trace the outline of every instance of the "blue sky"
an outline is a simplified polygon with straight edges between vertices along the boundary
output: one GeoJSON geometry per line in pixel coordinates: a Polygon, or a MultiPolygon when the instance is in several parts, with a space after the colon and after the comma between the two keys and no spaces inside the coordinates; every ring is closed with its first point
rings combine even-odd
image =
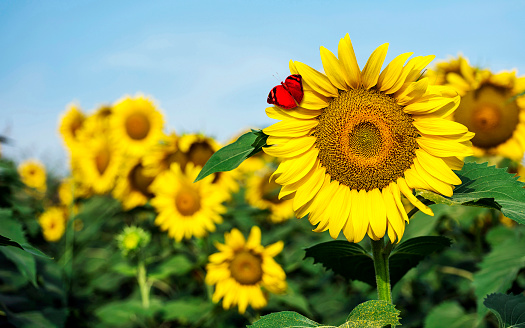
{"type": "Polygon", "coordinates": [[[13,145],[2,145],[2,154],[19,161],[29,158],[38,158],[59,174],[66,169],[65,153],[57,131],[58,120],[68,104],[75,101],[88,113],[103,104],[113,103],[125,95],[133,95],[139,92],[151,96],[165,115],[167,129],[181,133],[201,131],[225,141],[247,127],[264,127],[273,123],[264,113],[268,91],[289,74],[287,62],[291,59],[301,61],[322,71],[318,47],[323,46],[336,53],[338,40],[349,32],[361,68],[374,48],[386,42],[390,43],[387,61],[402,53],[411,51],[418,55],[436,54],[438,60],[462,52],[474,64],[490,68],[495,71],[517,69],[520,76],[525,74],[525,44],[524,1],[298,1],[20,1],[0,0],[0,133],[14,140],[13,145]]]}

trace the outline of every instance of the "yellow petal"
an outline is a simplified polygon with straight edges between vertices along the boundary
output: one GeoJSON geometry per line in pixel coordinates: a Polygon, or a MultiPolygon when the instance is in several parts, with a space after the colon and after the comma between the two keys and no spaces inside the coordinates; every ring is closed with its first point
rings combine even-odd
{"type": "Polygon", "coordinates": [[[371,199],[370,217],[369,221],[374,235],[379,238],[383,237],[386,231],[387,225],[387,217],[384,200],[379,189],[376,188],[369,191],[367,197],[371,199]]]}
{"type": "Polygon", "coordinates": [[[293,207],[294,211],[297,211],[300,207],[304,205],[314,197],[318,192],[322,186],[324,181],[324,177],[326,170],[324,167],[318,167],[313,170],[314,171],[311,177],[302,185],[297,189],[295,197],[294,196],[293,207]]]}
{"type": "Polygon", "coordinates": [[[266,135],[276,136],[283,136],[296,137],[307,136],[311,130],[317,126],[318,122],[317,120],[303,120],[291,119],[289,120],[285,120],[276,123],[262,130],[266,135]]]}
{"type": "Polygon", "coordinates": [[[325,108],[328,106],[328,98],[325,96],[319,93],[312,91],[305,91],[302,102],[300,107],[310,110],[317,110],[325,108]]]}
{"type": "Polygon", "coordinates": [[[448,197],[452,197],[453,191],[451,184],[446,183],[439,179],[435,177],[431,174],[422,166],[417,157],[414,160],[414,167],[416,171],[422,179],[430,185],[433,189],[439,193],[448,197]]]}
{"type": "Polygon", "coordinates": [[[329,228],[329,232],[332,238],[335,239],[338,237],[343,227],[347,220],[350,209],[350,191],[347,185],[340,184],[331,201],[329,205],[330,206],[332,215],[330,217],[329,228]]]}
{"type": "Polygon", "coordinates": [[[414,119],[413,125],[421,132],[425,134],[432,135],[445,135],[462,134],[468,132],[468,128],[462,124],[454,121],[448,120],[441,118],[432,118],[418,117],[414,119]]]}
{"type": "Polygon", "coordinates": [[[412,194],[412,190],[409,188],[404,179],[400,177],[400,178],[397,179],[397,185],[405,197],[415,206],[424,213],[431,216],[434,216],[434,214],[430,208],[417,199],[417,197],[412,194]]]}
{"type": "Polygon", "coordinates": [[[417,142],[420,147],[427,152],[437,157],[446,157],[455,156],[459,157],[463,156],[468,156],[473,154],[472,147],[467,146],[460,142],[450,141],[437,139],[436,137],[429,137],[423,136],[416,139],[417,142]]]}
{"type": "Polygon", "coordinates": [[[361,83],[361,72],[357,62],[353,47],[350,39],[348,33],[339,43],[338,50],[338,56],[342,67],[343,75],[345,79],[347,85],[355,89],[360,87],[361,83]]]}
{"type": "Polygon", "coordinates": [[[290,184],[295,182],[302,178],[311,171],[314,166],[318,164],[319,161],[318,156],[318,151],[316,148],[312,148],[311,150],[305,153],[294,158],[293,163],[294,164],[290,166],[274,181],[277,183],[282,185],[285,184],[290,184]]]}
{"type": "Polygon", "coordinates": [[[416,149],[416,157],[424,168],[435,177],[447,183],[452,184],[458,185],[462,183],[459,178],[446,163],[443,159],[433,156],[421,149],[416,149]]]}
{"type": "Polygon", "coordinates": [[[386,56],[389,44],[385,43],[377,48],[371,55],[366,64],[361,74],[362,78],[362,83],[363,87],[367,90],[376,85],[378,80],[381,69],[386,56]]]}
{"type": "Polygon", "coordinates": [[[351,192],[351,203],[355,205],[351,207],[351,219],[353,224],[354,236],[354,242],[360,242],[364,237],[367,231],[369,221],[367,205],[368,203],[367,195],[365,190],[356,191],[354,188],[351,192]]]}
{"type": "Polygon", "coordinates": [[[295,62],[296,67],[305,82],[306,81],[313,89],[313,90],[327,97],[338,97],[338,90],[330,81],[327,76],[320,72],[300,62],[295,62]]]}
{"type": "Polygon", "coordinates": [[[384,91],[389,89],[394,86],[395,83],[401,74],[405,63],[408,58],[414,53],[413,52],[405,53],[400,55],[393,59],[383,71],[380,75],[378,80],[377,85],[380,91],[384,91]]]}
{"type": "Polygon", "coordinates": [[[289,142],[277,145],[273,145],[269,147],[265,147],[265,153],[272,156],[277,157],[289,158],[294,157],[300,155],[304,153],[312,148],[317,138],[310,136],[307,137],[303,137],[291,139],[289,142]]]}
{"type": "Polygon", "coordinates": [[[324,70],[328,78],[333,85],[340,90],[347,90],[346,82],[344,76],[342,75],[342,71],[338,60],[333,53],[324,47],[320,47],[321,58],[323,65],[324,70]]]}
{"type": "Polygon", "coordinates": [[[246,245],[246,247],[250,249],[254,249],[261,245],[261,232],[260,228],[256,226],[252,226],[246,245]]]}

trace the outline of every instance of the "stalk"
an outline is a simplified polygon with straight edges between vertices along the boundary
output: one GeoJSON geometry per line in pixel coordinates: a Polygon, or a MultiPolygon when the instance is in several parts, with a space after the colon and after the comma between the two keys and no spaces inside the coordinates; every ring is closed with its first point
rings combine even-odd
{"type": "Polygon", "coordinates": [[[376,241],[371,240],[372,246],[373,257],[376,280],[378,296],[378,300],[384,300],[392,304],[391,290],[389,270],[389,261],[388,261],[391,248],[387,246],[385,249],[384,243],[384,239],[382,238],[376,241]]]}
{"type": "Polygon", "coordinates": [[[137,271],[137,279],[139,286],[142,301],[142,305],[145,309],[149,308],[150,302],[149,297],[150,289],[150,285],[147,281],[147,278],[145,265],[143,260],[139,259],[137,271]]]}

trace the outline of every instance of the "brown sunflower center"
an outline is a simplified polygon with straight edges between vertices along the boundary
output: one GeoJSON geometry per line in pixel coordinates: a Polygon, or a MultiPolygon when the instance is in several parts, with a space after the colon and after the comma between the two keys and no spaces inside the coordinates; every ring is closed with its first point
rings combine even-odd
{"type": "Polygon", "coordinates": [[[141,140],[146,138],[150,130],[150,120],[145,114],[141,113],[133,113],[126,118],[125,125],[126,131],[129,137],[134,140],[141,140]]]}
{"type": "Polygon", "coordinates": [[[281,187],[280,185],[273,181],[274,180],[270,181],[269,180],[271,173],[267,173],[261,180],[260,185],[261,196],[262,194],[261,198],[272,203],[277,204],[281,203],[283,202],[282,198],[281,201],[278,197],[281,187]]]}
{"type": "Polygon", "coordinates": [[[111,152],[105,147],[104,147],[97,153],[95,157],[95,161],[96,167],[100,175],[103,175],[109,165],[110,160],[111,156],[111,152]]]}
{"type": "Polygon", "coordinates": [[[70,129],[72,136],[75,137],[78,131],[82,126],[84,121],[84,119],[80,117],[77,118],[71,122],[70,129]]]}
{"type": "Polygon", "coordinates": [[[185,216],[190,216],[197,212],[201,207],[201,198],[197,191],[190,188],[186,188],[179,191],[176,196],[175,200],[175,204],[179,213],[185,216]]]}
{"type": "Polygon", "coordinates": [[[196,142],[191,145],[188,151],[188,155],[189,161],[191,161],[195,166],[199,166],[203,167],[210,157],[214,154],[214,150],[210,144],[206,142],[196,142]]]}
{"type": "Polygon", "coordinates": [[[461,103],[455,112],[455,120],[467,126],[469,130],[475,133],[474,137],[471,141],[474,146],[487,149],[498,146],[511,138],[519,122],[519,108],[515,100],[512,100],[512,94],[510,89],[494,86],[495,85],[486,84],[475,90],[467,92],[465,96],[461,99],[461,103]]]}
{"type": "Polygon", "coordinates": [[[137,191],[148,197],[152,197],[153,196],[148,189],[150,185],[153,181],[155,177],[151,177],[144,175],[143,168],[142,164],[137,164],[131,171],[129,175],[129,181],[132,188],[137,191]]]}
{"type": "Polygon", "coordinates": [[[260,281],[261,281],[263,273],[262,266],[262,260],[260,256],[256,255],[249,251],[241,251],[236,253],[233,259],[230,264],[230,271],[232,276],[235,280],[241,284],[246,285],[253,285],[260,281]]]}
{"type": "Polygon", "coordinates": [[[320,160],[332,178],[353,189],[368,191],[377,188],[381,189],[401,176],[411,166],[417,147],[416,139],[418,135],[417,129],[412,124],[413,120],[411,116],[403,112],[402,107],[396,103],[395,99],[376,90],[353,89],[341,92],[339,96],[333,99],[319,117],[319,123],[314,132],[320,160]]]}

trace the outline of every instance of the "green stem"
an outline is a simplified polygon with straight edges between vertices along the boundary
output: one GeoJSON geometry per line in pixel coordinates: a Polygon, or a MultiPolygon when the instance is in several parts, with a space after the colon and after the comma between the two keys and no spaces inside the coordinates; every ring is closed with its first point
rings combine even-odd
{"type": "Polygon", "coordinates": [[[390,247],[385,248],[383,237],[379,240],[375,241],[371,240],[373,255],[373,257],[376,279],[378,296],[379,300],[384,300],[392,304],[391,290],[389,270],[389,263],[390,247]]]}
{"type": "Polygon", "coordinates": [[[139,285],[143,308],[149,308],[150,303],[149,300],[150,285],[147,281],[147,278],[145,265],[143,260],[139,259],[137,271],[137,277],[138,283],[139,285]]]}

